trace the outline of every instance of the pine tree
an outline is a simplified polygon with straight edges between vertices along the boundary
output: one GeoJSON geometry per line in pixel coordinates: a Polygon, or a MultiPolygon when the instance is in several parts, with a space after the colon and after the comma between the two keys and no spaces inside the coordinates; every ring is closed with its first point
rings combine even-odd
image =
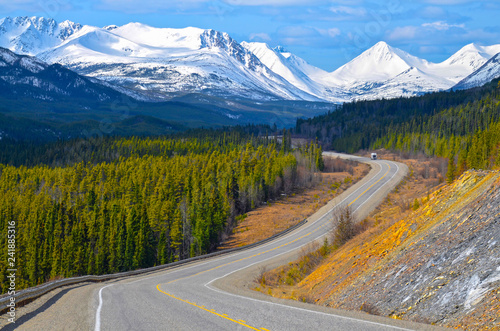
{"type": "Polygon", "coordinates": [[[448,184],[449,183],[451,183],[454,181],[455,177],[456,170],[455,165],[455,158],[453,154],[449,157],[449,159],[447,173],[446,175],[448,184]]]}

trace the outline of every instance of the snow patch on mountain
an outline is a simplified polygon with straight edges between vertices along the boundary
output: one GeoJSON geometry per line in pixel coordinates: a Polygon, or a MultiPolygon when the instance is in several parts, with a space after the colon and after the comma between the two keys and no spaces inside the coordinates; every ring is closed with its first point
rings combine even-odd
{"type": "Polygon", "coordinates": [[[455,84],[478,69],[496,54],[500,52],[500,45],[482,46],[473,43],[465,46],[446,60],[439,64],[435,64],[435,73],[447,78],[455,84]]]}
{"type": "Polygon", "coordinates": [[[293,85],[306,92],[324,100],[335,101],[335,95],[331,94],[324,85],[315,81],[311,78],[311,74],[316,75],[323,75],[327,72],[312,66],[302,59],[284,50],[283,48],[273,49],[264,43],[254,42],[250,43],[242,41],[241,45],[257,56],[261,62],[274,72],[282,77],[293,85]]]}
{"type": "Polygon", "coordinates": [[[424,66],[426,61],[422,60],[396,48],[390,46],[384,42],[379,42],[348,63],[344,65],[332,73],[325,77],[325,82],[329,82],[340,85],[345,86],[356,84],[360,82],[367,83],[384,81],[393,78],[412,67],[420,67],[424,66]]]}
{"type": "Polygon", "coordinates": [[[384,42],[380,42],[332,73],[318,78],[325,85],[339,86],[348,91],[352,99],[365,100],[384,98],[393,98],[401,96],[412,96],[437,91],[450,89],[460,80],[474,72],[477,68],[488,60],[496,49],[500,49],[500,45],[482,47],[473,44],[466,46],[442,63],[432,63],[409,54],[399,49],[390,46],[384,42]]]}

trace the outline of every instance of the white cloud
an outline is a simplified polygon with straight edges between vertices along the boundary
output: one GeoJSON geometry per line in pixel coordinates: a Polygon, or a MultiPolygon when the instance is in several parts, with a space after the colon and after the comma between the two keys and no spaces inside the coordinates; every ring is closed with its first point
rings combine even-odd
{"type": "Polygon", "coordinates": [[[271,37],[266,33],[253,33],[251,34],[250,34],[249,38],[252,42],[254,40],[263,41],[271,41],[271,37]]]}
{"type": "Polygon", "coordinates": [[[142,0],[103,0],[96,5],[98,9],[111,10],[129,13],[151,13],[163,10],[175,10],[182,11],[198,7],[203,4],[209,1],[205,0],[194,0],[172,1],[143,0],[142,0]]]}
{"type": "Polygon", "coordinates": [[[395,28],[392,32],[389,33],[388,38],[388,39],[392,41],[397,40],[404,40],[413,39],[417,35],[418,27],[412,26],[408,26],[404,27],[399,27],[395,28]]]}
{"type": "Polygon", "coordinates": [[[430,28],[442,31],[448,30],[455,27],[458,28],[465,28],[465,25],[463,24],[449,24],[445,22],[441,21],[437,21],[437,22],[430,23],[426,23],[422,24],[422,27],[430,28]]]}
{"type": "Polygon", "coordinates": [[[445,15],[446,17],[446,12],[443,8],[434,6],[429,6],[422,9],[419,11],[420,16],[428,18],[440,18],[442,19],[445,15]]]}
{"type": "Polygon", "coordinates": [[[223,0],[228,4],[236,6],[308,6],[322,4],[329,2],[325,0],[223,0]]]}
{"type": "Polygon", "coordinates": [[[340,29],[336,28],[330,28],[332,29],[328,29],[328,35],[331,37],[335,37],[341,34],[341,33],[340,29]]]}
{"type": "Polygon", "coordinates": [[[14,1],[8,0],[0,0],[0,7],[2,12],[9,12],[18,10],[23,11],[34,13],[39,13],[46,16],[53,16],[60,13],[61,11],[71,9],[72,5],[69,1],[61,0],[57,1],[25,0],[18,0],[14,1]]]}
{"type": "Polygon", "coordinates": [[[426,23],[419,26],[411,26],[397,27],[393,30],[388,33],[388,39],[392,41],[409,40],[420,38],[425,38],[430,34],[434,33],[434,37],[436,33],[444,34],[447,31],[453,28],[457,28],[463,34],[465,31],[465,24],[449,24],[443,21],[436,21],[438,22],[426,23]]]}
{"type": "Polygon", "coordinates": [[[477,0],[425,0],[424,2],[432,4],[441,5],[453,5],[467,3],[477,3],[477,0]]]}
{"type": "MultiPolygon", "coordinates": [[[[325,5],[331,2],[328,0],[244,0],[191,0],[173,1],[169,0],[165,1],[151,0],[99,0],[96,5],[98,9],[113,10],[128,13],[149,13],[164,10],[175,10],[180,12],[207,7],[212,9],[222,7],[254,6],[273,7],[298,6],[310,6],[325,5]]],[[[56,1],[67,1],[65,0],[53,0],[56,1]]]]}
{"type": "Polygon", "coordinates": [[[337,28],[322,29],[310,26],[286,26],[277,30],[276,39],[280,44],[287,46],[295,45],[302,46],[312,46],[329,47],[338,44],[338,38],[341,34],[341,30],[337,28]]]}
{"type": "Polygon", "coordinates": [[[22,10],[22,9],[30,11],[36,11],[39,4],[38,1],[34,0],[24,0],[14,1],[0,0],[0,4],[2,11],[5,11],[22,10]]]}
{"type": "Polygon", "coordinates": [[[281,35],[289,37],[311,37],[319,35],[318,31],[316,28],[307,26],[285,26],[287,27],[280,28],[279,33],[281,35]]]}
{"type": "Polygon", "coordinates": [[[336,28],[331,28],[329,29],[317,29],[318,32],[323,36],[334,38],[340,35],[341,33],[340,29],[336,28]]]}
{"type": "Polygon", "coordinates": [[[329,10],[333,13],[339,15],[360,16],[365,16],[367,13],[366,9],[362,8],[349,7],[345,6],[339,6],[335,7],[330,7],[329,10]]]}
{"type": "Polygon", "coordinates": [[[431,46],[425,45],[419,47],[419,52],[422,54],[439,54],[443,51],[442,47],[438,46],[431,46]]]}

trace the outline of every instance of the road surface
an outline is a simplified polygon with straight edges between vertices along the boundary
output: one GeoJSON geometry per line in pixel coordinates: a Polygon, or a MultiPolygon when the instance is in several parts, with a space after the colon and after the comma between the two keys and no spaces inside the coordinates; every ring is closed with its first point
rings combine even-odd
{"type": "MultiPolygon", "coordinates": [[[[59,300],[21,324],[20,328],[43,330],[52,328],[94,330],[359,330],[383,330],[434,329],[430,326],[406,322],[354,312],[341,311],[294,301],[276,299],[250,289],[256,285],[253,281],[263,266],[271,268],[295,259],[302,248],[315,240],[321,240],[331,229],[331,215],[339,205],[349,205],[358,219],[362,219],[382,201],[408,171],[402,164],[385,160],[371,161],[366,158],[342,156],[369,163],[373,166],[369,175],[310,217],[305,225],[283,237],[254,248],[193,263],[147,275],[132,277],[99,284],[93,284],[74,290],[70,290],[59,300]],[[70,302],[79,296],[80,307],[70,302]],[[72,318],[79,321],[77,325],[69,323],[72,318]]],[[[333,157],[339,154],[324,153],[333,157]]]]}

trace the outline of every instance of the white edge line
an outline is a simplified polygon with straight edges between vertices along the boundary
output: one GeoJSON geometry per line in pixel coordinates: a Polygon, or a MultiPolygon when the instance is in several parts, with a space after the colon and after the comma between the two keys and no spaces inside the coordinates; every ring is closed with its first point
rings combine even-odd
{"type": "MultiPolygon", "coordinates": [[[[184,271],[192,268],[201,266],[207,264],[212,263],[216,260],[210,260],[200,264],[196,264],[186,268],[177,268],[173,270],[163,270],[153,271],[153,273],[162,273],[153,275],[130,282],[125,283],[122,285],[127,285],[157,277],[164,276],[167,271],[169,275],[179,271],[184,271]]],[[[372,177],[374,177],[358,188],[337,204],[320,217],[315,221],[307,226],[300,229],[303,230],[308,229],[320,221],[343,203],[354,194],[372,181],[382,170],[379,164],[380,170],[372,177]]],[[[216,261],[221,261],[238,255],[247,253],[253,250],[267,247],[280,242],[289,237],[294,232],[291,232],[285,236],[259,246],[246,250],[238,252],[224,256],[217,257],[216,261]]]]}
{"type": "Polygon", "coordinates": [[[95,326],[94,330],[96,331],[100,331],[100,327],[101,321],[100,316],[103,304],[102,293],[103,289],[114,285],[116,284],[110,284],[103,287],[99,290],[99,302],[98,307],[96,311],[95,326]]]}
{"type": "MultiPolygon", "coordinates": [[[[398,172],[399,171],[399,167],[396,162],[394,165],[396,165],[397,169],[396,171],[386,183],[389,183],[395,176],[398,172]]],[[[381,189],[386,185],[383,185],[379,188],[368,197],[367,200],[368,200],[381,189]]],[[[356,210],[353,211],[354,214],[364,203],[357,207],[356,210]]],[[[390,165],[389,166],[390,168],[390,165]]]]}
{"type": "MultiPolygon", "coordinates": [[[[220,290],[210,285],[215,281],[224,278],[229,275],[255,265],[277,257],[284,254],[292,252],[290,251],[286,251],[284,252],[270,257],[264,260],[258,261],[251,264],[230,272],[224,275],[214,279],[204,284],[206,288],[224,295],[226,295],[257,302],[262,303],[279,306],[285,308],[293,309],[303,311],[309,312],[322,315],[338,317],[339,318],[372,324],[385,327],[389,326],[399,330],[406,330],[411,331],[411,329],[402,328],[395,326],[364,320],[344,316],[331,313],[321,312],[293,306],[261,300],[249,297],[239,295],[220,290]]],[[[312,243],[326,234],[322,234],[313,239],[312,243]]],[[[308,242],[294,249],[295,250],[310,244],[310,242],[308,242]]]]}

